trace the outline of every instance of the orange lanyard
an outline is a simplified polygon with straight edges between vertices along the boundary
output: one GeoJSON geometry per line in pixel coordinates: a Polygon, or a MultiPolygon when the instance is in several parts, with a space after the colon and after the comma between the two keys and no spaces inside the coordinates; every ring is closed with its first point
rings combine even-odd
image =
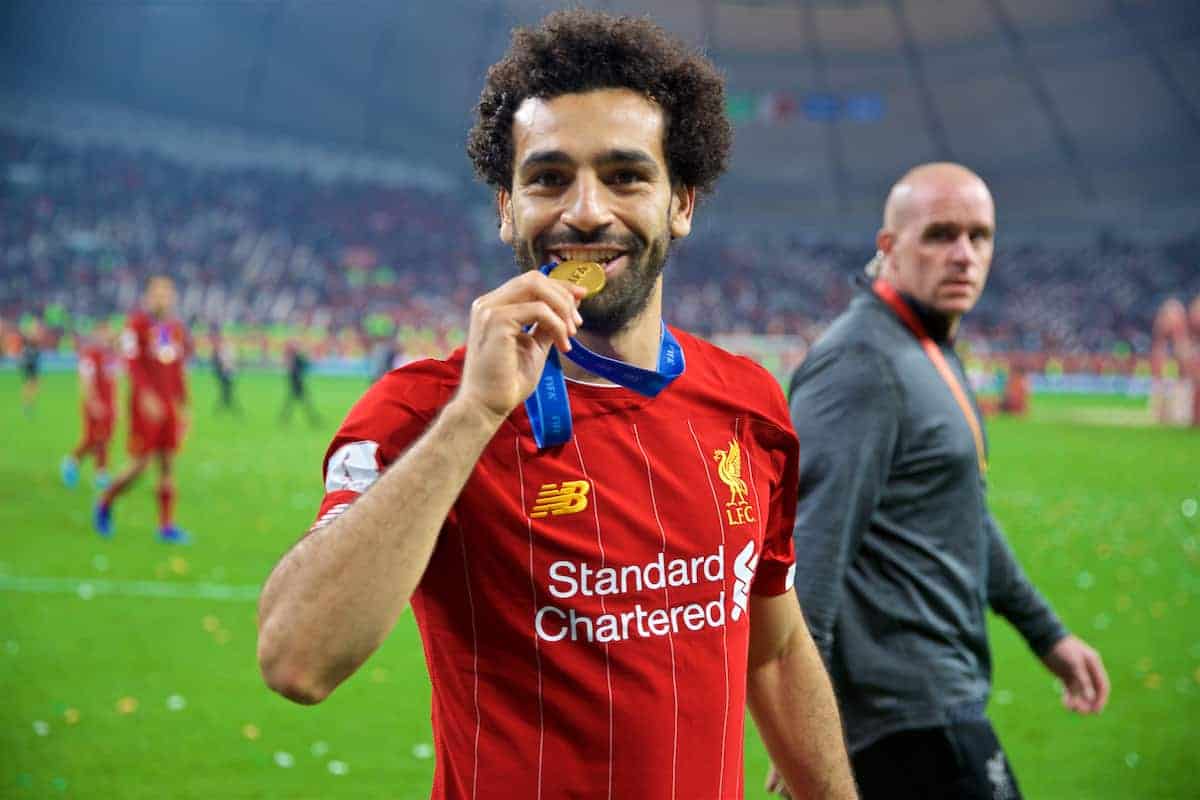
{"type": "Polygon", "coordinates": [[[872,287],[874,291],[896,314],[918,340],[927,356],[949,389],[960,409],[973,436],[979,468],[982,475],[987,473],[987,463],[981,427],[974,409],[956,375],[949,365],[940,349],[928,334],[917,316],[892,285],[882,280],[876,280],[872,287]]]}

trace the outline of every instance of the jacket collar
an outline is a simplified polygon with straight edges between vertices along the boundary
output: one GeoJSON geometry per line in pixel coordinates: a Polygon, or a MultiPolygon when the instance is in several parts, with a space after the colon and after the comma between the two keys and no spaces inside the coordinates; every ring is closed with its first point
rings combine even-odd
{"type": "MultiPolygon", "coordinates": [[[[905,292],[897,292],[917,316],[925,330],[932,339],[939,344],[953,344],[953,339],[949,334],[951,323],[947,317],[917,300],[905,292]]],[[[857,287],[867,294],[890,314],[894,316],[894,313],[886,303],[875,294],[872,288],[872,279],[862,274],[854,276],[854,282],[857,287]]]]}

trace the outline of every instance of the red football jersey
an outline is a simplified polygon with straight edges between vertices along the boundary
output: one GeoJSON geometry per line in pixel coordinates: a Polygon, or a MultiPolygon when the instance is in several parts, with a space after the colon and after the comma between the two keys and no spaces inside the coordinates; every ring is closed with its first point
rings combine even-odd
{"type": "Polygon", "coordinates": [[[115,353],[110,348],[94,345],[87,345],[80,354],[78,364],[81,381],[90,384],[96,397],[108,410],[110,415],[113,409],[115,396],[114,388],[118,365],[115,353]]]}
{"type": "Polygon", "coordinates": [[[190,339],[185,327],[179,319],[156,320],[144,311],[138,311],[131,314],[121,335],[121,346],[127,362],[132,386],[134,393],[147,388],[154,390],[163,400],[170,403],[183,402],[187,399],[184,368],[190,349],[190,339]]]}
{"type": "MultiPolygon", "coordinates": [[[[798,446],[780,386],[761,366],[678,331],[687,370],[654,400],[620,387],[568,382],[575,434],[567,444],[538,453],[523,406],[513,412],[483,453],[450,513],[412,604],[430,672],[436,763],[433,798],[742,798],[743,732],[748,635],[748,594],[777,595],[790,590],[794,571],[792,528],[797,493],[798,446]]],[[[315,526],[330,523],[418,437],[457,388],[465,355],[460,349],[446,361],[423,360],[386,374],[350,410],[325,458],[325,496],[315,526]]]]}

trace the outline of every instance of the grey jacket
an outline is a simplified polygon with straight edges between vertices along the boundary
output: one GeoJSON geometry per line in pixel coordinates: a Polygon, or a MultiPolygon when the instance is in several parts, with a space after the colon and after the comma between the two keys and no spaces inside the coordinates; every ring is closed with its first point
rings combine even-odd
{"type": "MultiPolygon", "coordinates": [[[[852,753],[893,732],[982,717],[990,691],[991,663],[985,621],[988,606],[1011,622],[1038,656],[1067,634],[1062,624],[1025,575],[986,504],[986,486],[978,466],[972,433],[957,403],[914,336],[883,301],[865,288],[815,345],[793,377],[789,403],[801,450],[799,503],[794,532],[798,567],[796,585],[803,611],[833,680],[852,753]]],[[[974,402],[962,366],[944,334],[945,323],[910,300],[974,402]]]]}

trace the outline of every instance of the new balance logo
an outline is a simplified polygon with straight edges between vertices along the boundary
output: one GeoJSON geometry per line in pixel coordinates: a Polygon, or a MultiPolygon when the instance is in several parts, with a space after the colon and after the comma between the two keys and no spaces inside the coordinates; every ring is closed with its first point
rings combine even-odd
{"type": "Polygon", "coordinates": [[[533,518],[541,518],[551,515],[555,516],[579,513],[588,507],[588,495],[591,485],[586,481],[565,481],[560,484],[548,483],[541,486],[530,515],[533,518]]]}
{"type": "Polygon", "coordinates": [[[731,611],[731,617],[733,621],[738,621],[747,610],[749,589],[755,574],[758,558],[754,551],[756,546],[754,540],[750,540],[735,559],[733,569],[735,580],[732,592],[732,598],[734,606],[731,611]]]}

